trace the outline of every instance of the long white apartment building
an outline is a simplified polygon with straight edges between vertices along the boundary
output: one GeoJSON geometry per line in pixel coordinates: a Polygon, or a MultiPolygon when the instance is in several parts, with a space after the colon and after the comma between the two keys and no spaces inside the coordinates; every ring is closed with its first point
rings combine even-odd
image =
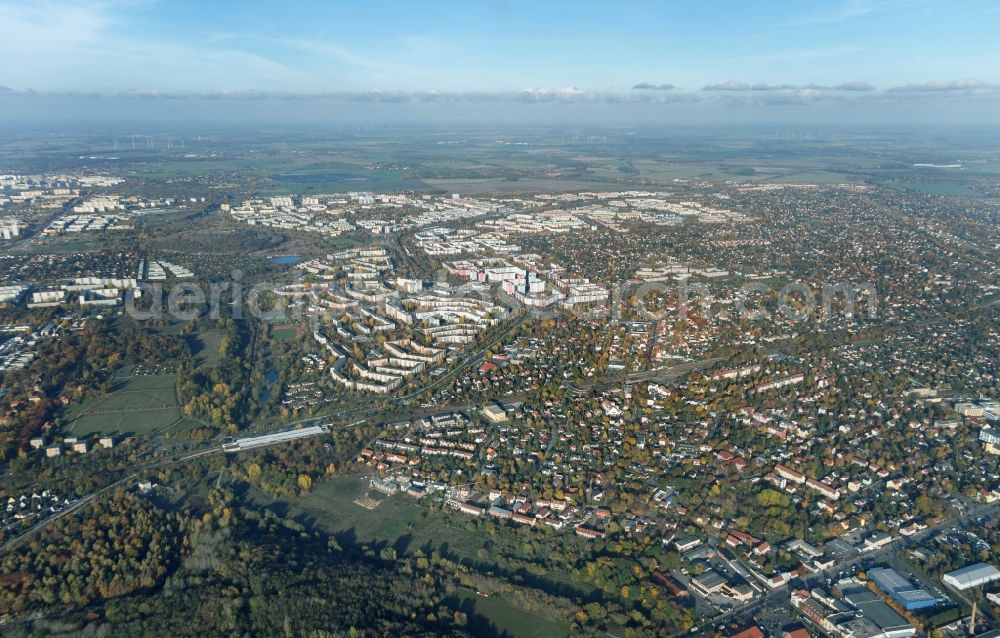
{"type": "Polygon", "coordinates": [[[407,339],[385,342],[385,355],[367,359],[361,365],[354,361],[346,374],[335,367],[331,367],[330,372],[332,379],[351,390],[381,394],[386,394],[402,385],[406,378],[424,371],[426,367],[440,362],[445,354],[443,349],[426,347],[407,339]]]}

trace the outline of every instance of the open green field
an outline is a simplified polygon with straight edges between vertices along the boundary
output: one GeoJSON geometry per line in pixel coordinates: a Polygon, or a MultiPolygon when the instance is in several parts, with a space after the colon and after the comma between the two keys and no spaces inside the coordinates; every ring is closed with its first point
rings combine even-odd
{"type": "MultiPolygon", "coordinates": [[[[429,510],[402,493],[389,497],[372,492],[371,497],[381,501],[375,509],[369,510],[357,505],[354,500],[369,493],[368,479],[358,474],[333,478],[306,495],[290,501],[272,501],[254,490],[252,498],[264,506],[287,505],[285,515],[302,519],[331,533],[351,538],[355,542],[367,543],[381,541],[396,545],[398,551],[406,552],[418,549],[445,551],[460,558],[479,561],[477,553],[483,546],[483,540],[464,528],[449,525],[444,514],[429,510]]],[[[514,638],[562,637],[569,635],[569,627],[561,622],[529,613],[497,597],[484,598],[461,590],[455,596],[455,604],[469,613],[474,612],[486,618],[501,632],[514,638]]],[[[555,575],[547,575],[556,580],[562,580],[555,575]]]]}
{"type": "Polygon", "coordinates": [[[112,391],[107,395],[89,398],[81,403],[70,407],[66,412],[66,420],[69,424],[69,432],[76,435],[97,434],[121,434],[152,435],[181,421],[182,415],[176,402],[175,383],[176,377],[172,374],[159,375],[116,377],[112,391]]]}
{"type": "Polygon", "coordinates": [[[336,158],[327,149],[318,150],[312,155],[287,156],[280,148],[269,150],[254,157],[244,152],[242,157],[222,157],[193,153],[189,156],[179,155],[154,159],[141,155],[136,157],[137,173],[144,178],[156,180],[173,179],[194,179],[212,175],[239,175],[244,179],[251,180],[255,189],[265,193],[280,194],[312,194],[345,192],[357,190],[384,192],[407,189],[426,190],[427,185],[404,170],[380,168],[367,163],[346,162],[336,158]]]}
{"type": "Polygon", "coordinates": [[[272,328],[271,335],[274,339],[283,340],[295,340],[298,334],[297,330],[294,326],[292,327],[272,328]]]}
{"type": "Polygon", "coordinates": [[[16,253],[27,252],[34,254],[60,254],[90,252],[107,247],[110,235],[101,235],[87,231],[86,233],[75,233],[71,235],[62,235],[54,237],[48,237],[40,235],[18,245],[12,252],[16,253]]]}
{"type": "Polygon", "coordinates": [[[361,190],[376,192],[394,192],[402,190],[428,190],[427,184],[419,179],[383,179],[379,178],[352,180],[326,179],[314,178],[307,182],[299,181],[293,182],[274,179],[261,180],[259,187],[262,192],[275,195],[304,195],[344,193],[361,190]]]}
{"type": "Polygon", "coordinates": [[[309,162],[289,170],[276,171],[266,176],[259,184],[262,190],[279,193],[298,194],[347,192],[362,189],[382,192],[409,189],[426,189],[426,185],[410,171],[398,169],[384,168],[340,161],[327,161],[309,162]]]}
{"type": "Polygon", "coordinates": [[[977,164],[971,164],[967,167],[969,171],[973,173],[996,174],[1000,173],[1000,163],[981,163],[977,164]]]}
{"type": "MultiPolygon", "coordinates": [[[[383,541],[397,545],[397,550],[404,552],[422,548],[438,549],[459,558],[482,563],[492,561],[492,554],[485,557],[479,553],[484,547],[484,539],[478,534],[465,528],[466,517],[458,517],[428,508],[406,495],[400,493],[390,497],[371,491],[371,497],[381,502],[375,509],[369,510],[358,505],[353,501],[369,493],[368,479],[360,475],[351,474],[338,476],[316,487],[307,495],[291,500],[273,500],[256,490],[251,489],[251,498],[260,505],[284,507],[286,516],[296,517],[336,535],[345,535],[358,542],[383,541]]],[[[580,590],[586,593],[594,590],[592,585],[559,573],[544,573],[545,578],[580,590]]]]}
{"type": "Polygon", "coordinates": [[[263,158],[231,159],[197,156],[189,158],[177,157],[141,164],[137,171],[143,177],[156,179],[197,176],[213,173],[243,172],[255,175],[262,176],[275,172],[295,170],[309,164],[309,162],[292,158],[263,158]]]}
{"type": "Polygon", "coordinates": [[[217,365],[221,359],[219,350],[223,334],[221,330],[207,330],[185,336],[186,341],[195,359],[196,364],[200,369],[217,365]]]}
{"type": "Polygon", "coordinates": [[[694,179],[709,175],[714,171],[715,167],[705,164],[687,164],[636,159],[632,164],[639,172],[637,176],[641,178],[666,181],[676,179],[694,179]]]}
{"type": "Polygon", "coordinates": [[[687,159],[665,160],[635,159],[627,163],[634,171],[633,175],[621,170],[625,162],[607,163],[600,157],[581,157],[580,160],[598,162],[588,169],[588,173],[598,177],[617,180],[623,179],[640,179],[667,182],[675,180],[703,180],[716,181],[729,180],[774,183],[804,183],[827,184],[860,182],[860,177],[833,170],[825,170],[821,163],[806,163],[802,165],[782,163],[769,164],[757,158],[750,158],[745,160],[729,159],[719,163],[687,159]]]}
{"type": "Polygon", "coordinates": [[[484,598],[466,590],[459,590],[454,597],[458,606],[467,613],[473,612],[484,617],[491,622],[496,630],[513,638],[561,638],[569,635],[570,629],[566,624],[529,613],[496,597],[484,598]]]}
{"type": "Polygon", "coordinates": [[[530,178],[511,180],[500,178],[475,178],[469,179],[456,178],[452,179],[424,179],[425,183],[438,189],[472,195],[483,194],[525,192],[558,192],[582,190],[609,190],[613,188],[614,184],[573,180],[530,178]]]}
{"type": "Polygon", "coordinates": [[[768,183],[811,184],[833,184],[858,183],[862,180],[857,176],[841,173],[813,170],[815,171],[803,171],[778,175],[755,180],[768,183]]]}
{"type": "MultiPolygon", "coordinates": [[[[303,518],[333,534],[350,536],[359,542],[385,541],[390,543],[403,542],[402,551],[412,550],[426,545],[443,549],[460,557],[472,560],[481,560],[476,554],[483,545],[483,540],[468,530],[448,524],[447,517],[429,510],[406,495],[398,494],[391,497],[373,494],[382,503],[372,511],[353,503],[356,499],[368,493],[368,480],[359,475],[348,475],[335,478],[314,489],[308,494],[294,500],[279,502],[288,508],[287,515],[303,518]]],[[[276,503],[255,492],[254,499],[265,505],[276,503]]]]}
{"type": "MultiPolygon", "coordinates": [[[[484,556],[479,553],[484,547],[484,537],[464,526],[473,519],[439,511],[436,505],[424,506],[405,494],[397,494],[390,497],[369,490],[368,478],[358,474],[349,474],[335,477],[315,487],[309,494],[293,499],[273,500],[252,487],[249,496],[261,506],[275,506],[286,509],[284,515],[299,518],[332,534],[352,536],[358,542],[384,541],[390,543],[405,541],[404,546],[396,547],[401,551],[412,551],[426,546],[453,554],[458,558],[481,562],[492,560],[492,554],[484,556]],[[370,493],[370,497],[381,502],[374,510],[365,509],[353,501],[370,493]]],[[[569,585],[586,593],[595,590],[591,584],[573,579],[562,573],[544,573],[546,579],[569,585]]]]}

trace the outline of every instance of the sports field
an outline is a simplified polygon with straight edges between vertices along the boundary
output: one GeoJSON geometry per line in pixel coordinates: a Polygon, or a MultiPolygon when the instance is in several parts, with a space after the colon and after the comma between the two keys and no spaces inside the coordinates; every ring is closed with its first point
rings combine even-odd
{"type": "Polygon", "coordinates": [[[294,340],[298,338],[298,331],[296,327],[282,324],[284,325],[276,325],[271,328],[271,337],[278,340],[294,340]]]}

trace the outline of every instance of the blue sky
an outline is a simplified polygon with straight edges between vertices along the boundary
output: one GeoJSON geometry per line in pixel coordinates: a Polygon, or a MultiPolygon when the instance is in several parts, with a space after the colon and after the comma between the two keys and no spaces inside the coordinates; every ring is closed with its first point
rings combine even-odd
{"type": "Polygon", "coordinates": [[[680,111],[694,103],[760,106],[819,103],[852,105],[969,102],[986,117],[1000,92],[1000,5],[994,0],[857,0],[818,2],[706,1],[702,2],[553,0],[310,2],[103,0],[0,2],[0,86],[46,94],[155,94],[175,97],[222,93],[237,97],[252,91],[269,94],[327,96],[343,101],[552,102],[677,105],[680,111]]]}

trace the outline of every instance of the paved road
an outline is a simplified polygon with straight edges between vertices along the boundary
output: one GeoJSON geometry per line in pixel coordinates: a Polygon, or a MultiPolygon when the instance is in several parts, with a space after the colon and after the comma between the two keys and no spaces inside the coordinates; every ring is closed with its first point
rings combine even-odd
{"type": "MultiPolygon", "coordinates": [[[[149,471],[185,463],[201,457],[219,454],[234,454],[248,450],[256,450],[289,442],[281,441],[246,449],[224,449],[222,445],[215,441],[206,444],[204,448],[177,455],[170,458],[153,460],[133,466],[126,476],[81,498],[68,507],[37,523],[25,531],[0,546],[0,555],[14,548],[61,518],[85,507],[104,495],[116,489],[132,484],[149,471]]],[[[334,430],[344,430],[362,425],[364,420],[334,428],[334,430]]],[[[285,430],[295,429],[288,426],[285,430]]]]}
{"type": "MultiPolygon", "coordinates": [[[[527,317],[526,312],[513,317],[510,324],[499,333],[491,338],[488,343],[466,357],[456,367],[429,384],[398,397],[390,397],[384,400],[391,405],[396,405],[404,403],[426,392],[433,390],[449,381],[457,375],[482,359],[486,352],[504,340],[522,324],[527,317]]],[[[267,424],[262,427],[252,428],[245,432],[255,432],[266,431],[272,428],[279,428],[286,429],[298,425],[307,425],[320,422],[341,421],[362,417],[373,417],[373,408],[372,403],[366,403],[360,407],[339,412],[335,415],[324,415],[300,419],[282,424],[267,424]]],[[[438,410],[432,411],[431,414],[462,409],[468,409],[468,406],[453,406],[450,410],[445,405],[438,410]]]]}
{"type": "MultiPolygon", "coordinates": [[[[208,448],[194,451],[163,461],[155,461],[135,467],[129,475],[97,491],[82,498],[66,509],[36,524],[28,530],[0,546],[0,554],[13,548],[60,518],[82,508],[109,491],[135,480],[142,472],[185,462],[202,456],[225,452],[217,440],[210,443],[208,448]]],[[[615,385],[626,381],[673,380],[693,371],[708,368],[720,362],[722,358],[711,358],[621,376],[611,375],[586,381],[586,387],[600,387],[604,385],[615,385]]],[[[404,396],[390,399],[390,403],[401,403],[421,393],[432,389],[481,359],[485,352],[504,339],[521,324],[528,315],[523,312],[503,331],[477,352],[469,356],[447,375],[427,386],[404,396]]],[[[901,544],[909,544],[917,541],[936,530],[948,525],[948,520],[911,537],[906,541],[897,541],[888,548],[864,555],[838,564],[813,576],[822,576],[846,570],[858,562],[868,559],[877,559],[901,544]]],[[[763,605],[777,604],[782,598],[787,599],[788,591],[786,586],[771,591],[763,598],[733,609],[715,618],[711,622],[722,622],[729,618],[742,618],[763,605]]],[[[378,414],[372,414],[370,405],[338,414],[303,419],[285,424],[279,431],[317,422],[355,419],[360,416],[369,415],[372,422],[378,422],[378,414]]],[[[429,412],[429,414],[470,409],[480,403],[442,406],[429,412]]],[[[959,522],[964,522],[1000,505],[994,504],[971,509],[959,522]]],[[[900,331],[905,326],[893,326],[888,332],[900,331]]],[[[990,306],[1000,303],[1000,298],[983,305],[990,306]]],[[[782,346],[776,345],[772,348],[777,351],[782,346]]]]}
{"type": "MultiPolygon", "coordinates": [[[[143,472],[185,462],[202,456],[224,452],[219,437],[209,443],[207,448],[194,451],[161,461],[154,461],[136,466],[127,476],[82,498],[62,511],[37,523],[28,530],[0,546],[0,554],[12,549],[60,518],[84,507],[106,493],[135,481],[143,472]]],[[[259,434],[265,431],[278,432],[312,424],[335,421],[344,421],[364,415],[369,415],[368,421],[374,423],[387,423],[386,413],[373,413],[370,406],[333,415],[317,416],[286,423],[282,426],[243,434],[259,434]]],[[[526,315],[521,315],[507,328],[486,346],[468,357],[448,376],[452,376],[480,359],[486,350],[504,339],[523,322],[526,315]]],[[[660,378],[685,374],[691,370],[710,365],[717,360],[703,360],[645,372],[644,375],[656,375],[660,378]]],[[[469,410],[479,406],[482,402],[476,401],[459,404],[452,404],[435,408],[412,411],[411,418],[456,411],[469,410]]],[[[622,382],[621,378],[614,379],[598,378],[590,381],[589,386],[609,383],[614,385],[622,382]]],[[[394,402],[399,402],[431,388],[426,387],[404,397],[396,398],[394,402]]],[[[339,427],[353,427],[363,422],[339,427]]]]}
{"type": "Polygon", "coordinates": [[[486,352],[504,340],[522,324],[527,317],[527,313],[521,312],[512,319],[512,323],[499,334],[494,336],[488,343],[466,358],[457,366],[439,379],[428,385],[400,397],[389,398],[389,403],[399,403],[404,402],[425,392],[432,390],[446,382],[475,363],[481,361],[486,352]]]}
{"type": "MultiPolygon", "coordinates": [[[[834,578],[841,573],[850,573],[852,568],[867,561],[879,562],[902,549],[916,545],[929,536],[940,531],[954,527],[961,527],[977,517],[996,513],[1000,508],[1000,502],[989,504],[978,504],[958,518],[945,519],[937,524],[908,537],[900,537],[888,545],[876,551],[865,553],[837,562],[828,569],[808,575],[807,580],[834,578]]],[[[786,585],[766,592],[765,596],[704,621],[712,624],[727,623],[733,620],[748,621],[753,617],[765,616],[768,608],[788,608],[790,594],[789,587],[786,585]]]]}
{"type": "Polygon", "coordinates": [[[27,530],[0,546],[0,554],[15,548],[31,537],[61,518],[85,507],[100,497],[118,488],[123,487],[135,481],[145,472],[186,462],[199,457],[223,452],[220,446],[193,452],[172,458],[168,460],[152,462],[135,468],[131,473],[115,482],[81,498],[68,507],[37,523],[27,530]]]}
{"type": "Polygon", "coordinates": [[[691,372],[707,369],[723,361],[723,358],[716,357],[696,360],[676,365],[651,369],[633,373],[627,376],[628,380],[632,382],[645,381],[671,381],[691,372]]]}

